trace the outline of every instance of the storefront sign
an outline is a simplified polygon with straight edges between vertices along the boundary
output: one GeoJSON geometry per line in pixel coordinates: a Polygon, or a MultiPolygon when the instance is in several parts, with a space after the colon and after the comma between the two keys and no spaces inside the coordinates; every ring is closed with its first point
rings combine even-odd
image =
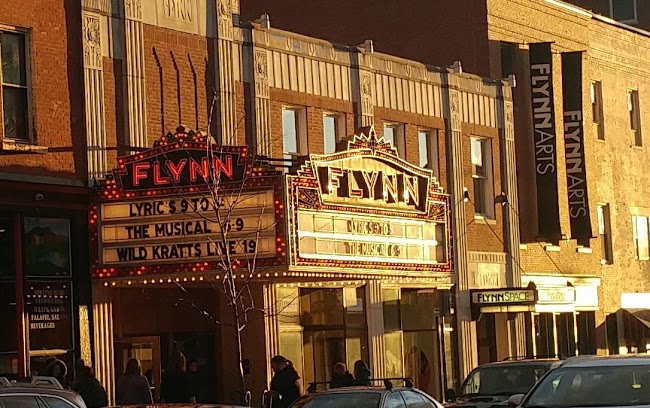
{"type": "Polygon", "coordinates": [[[592,234],[586,173],[586,160],[584,144],[583,113],[582,64],[582,52],[562,53],[562,78],[563,98],[565,153],[571,237],[580,243],[588,245],[592,234]]]}
{"type": "Polygon", "coordinates": [[[312,155],[309,162],[295,175],[287,176],[290,253],[291,266],[304,266],[328,269],[349,267],[390,271],[447,272],[451,270],[448,222],[448,198],[434,178],[430,170],[416,167],[400,159],[391,145],[378,138],[372,128],[349,142],[348,150],[327,155],[312,155]]]}
{"type": "Polygon", "coordinates": [[[538,227],[541,237],[561,236],[560,225],[558,191],[558,177],[555,110],[554,101],[552,51],[550,43],[534,43],[529,45],[531,84],[531,94],[533,117],[533,128],[535,148],[535,160],[538,216],[538,227]]]}
{"type": "Polygon", "coordinates": [[[514,288],[513,289],[481,290],[471,291],[471,300],[473,305],[499,305],[516,304],[520,305],[527,304],[534,304],[536,301],[536,291],[531,289],[518,289],[514,288]]]}
{"type": "Polygon", "coordinates": [[[280,173],[248,156],[246,147],[225,147],[209,145],[206,138],[198,133],[179,128],[176,134],[163,137],[152,149],[138,154],[118,159],[118,168],[113,171],[114,179],[105,181],[100,189],[98,202],[91,212],[91,225],[98,250],[96,254],[94,276],[99,277],[134,276],[159,273],[179,273],[195,271],[222,270],[221,265],[226,257],[242,264],[255,261],[256,265],[279,265],[285,263],[284,218],[280,173]]]}
{"type": "Polygon", "coordinates": [[[31,350],[50,349],[72,349],[72,335],[71,308],[72,300],[70,283],[53,281],[41,282],[27,281],[25,287],[25,298],[26,310],[29,316],[29,337],[31,350]]]}
{"type": "Polygon", "coordinates": [[[574,303],[576,299],[576,293],[574,288],[567,287],[565,288],[538,288],[538,303],[545,303],[549,304],[562,303],[574,303]]]}

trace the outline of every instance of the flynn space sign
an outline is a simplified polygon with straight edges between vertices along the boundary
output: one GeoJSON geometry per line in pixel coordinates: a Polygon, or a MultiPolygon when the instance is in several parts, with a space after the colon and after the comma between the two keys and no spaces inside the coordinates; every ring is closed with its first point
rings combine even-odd
{"type": "Polygon", "coordinates": [[[246,147],[209,145],[203,135],[179,128],[175,135],[169,134],[156,143],[152,149],[130,156],[118,158],[118,166],[113,172],[113,178],[105,181],[100,188],[98,202],[91,210],[92,247],[97,249],[93,263],[93,276],[98,277],[123,277],[162,273],[167,274],[220,269],[220,264],[226,255],[241,262],[254,261],[261,264],[277,265],[285,263],[284,224],[275,214],[282,214],[281,175],[277,172],[259,164],[249,155],[246,147]]]}
{"type": "Polygon", "coordinates": [[[430,170],[417,167],[399,158],[394,147],[377,136],[373,128],[366,128],[348,142],[348,150],[325,155],[311,155],[309,160],[296,174],[287,176],[287,213],[289,229],[288,240],[290,268],[305,270],[341,271],[352,268],[374,273],[389,273],[399,275],[418,275],[437,272],[450,272],[451,266],[448,195],[443,194],[442,189],[430,170]]]}

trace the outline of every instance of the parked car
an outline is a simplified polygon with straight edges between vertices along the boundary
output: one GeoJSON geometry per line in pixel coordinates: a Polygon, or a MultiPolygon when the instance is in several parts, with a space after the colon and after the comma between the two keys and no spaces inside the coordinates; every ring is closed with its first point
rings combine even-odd
{"type": "Polygon", "coordinates": [[[527,395],[521,394],[513,395],[510,399],[510,403],[521,408],[619,407],[627,407],[650,406],[650,355],[630,355],[626,356],[601,356],[573,357],[564,361],[556,368],[547,374],[527,395]]]}
{"type": "Polygon", "coordinates": [[[68,390],[64,390],[60,383],[54,377],[35,377],[23,382],[10,382],[6,377],[0,377],[0,408],[87,408],[81,397],[75,392],[68,390]]]}
{"type": "Polygon", "coordinates": [[[302,397],[292,404],[290,408],[329,408],[333,407],[342,408],[443,408],[441,404],[429,395],[413,387],[408,383],[403,387],[393,387],[391,381],[379,380],[384,382],[384,387],[363,386],[345,387],[310,393],[302,397]]]}
{"type": "Polygon", "coordinates": [[[549,371],[559,363],[559,359],[518,359],[484,364],[474,369],[467,377],[461,387],[459,394],[448,396],[446,406],[452,406],[456,408],[484,408],[508,406],[508,400],[512,395],[525,394],[549,371]]]}

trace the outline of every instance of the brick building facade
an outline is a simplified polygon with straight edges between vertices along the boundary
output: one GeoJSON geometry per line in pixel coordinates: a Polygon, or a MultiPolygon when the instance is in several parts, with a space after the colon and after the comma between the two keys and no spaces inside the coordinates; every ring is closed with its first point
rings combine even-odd
{"type": "Polygon", "coordinates": [[[49,5],[47,13],[43,13],[43,4],[38,1],[4,1],[0,6],[0,85],[0,107],[3,111],[0,122],[0,248],[0,323],[3,328],[0,337],[0,371],[14,375],[28,375],[30,370],[44,374],[46,358],[56,357],[64,361],[72,372],[73,362],[80,356],[90,356],[90,347],[77,339],[89,331],[88,314],[90,302],[86,228],[88,196],[84,134],[83,82],[80,78],[82,62],[81,21],[81,6],[70,2],[49,5]],[[51,300],[54,292],[62,301],[35,301],[36,294],[44,294],[51,300]],[[43,312],[42,307],[56,307],[59,312],[54,316],[43,312]]]}
{"type": "MultiPolygon", "coordinates": [[[[374,52],[370,47],[346,47],[269,27],[267,22],[242,23],[238,1],[143,1],[84,2],[83,13],[86,132],[89,149],[89,175],[98,180],[117,165],[116,157],[147,150],[164,135],[180,125],[208,132],[221,144],[247,144],[256,153],[278,162],[294,163],[291,173],[311,155],[346,151],[348,140],[359,128],[373,126],[379,136],[391,141],[405,165],[423,168],[450,198],[454,270],[431,274],[396,275],[389,270],[369,273],[338,269],[322,275],[292,264],[275,272],[276,279],[256,279],[250,296],[271,310],[270,317],[251,323],[243,340],[247,387],[256,395],[268,385],[268,359],[278,352],[290,356],[307,381],[329,380],[332,361],[316,361],[314,348],[322,336],[334,336],[330,341],[342,345],[340,358],[351,366],[355,359],[367,360],[376,377],[409,375],[418,348],[429,357],[421,386],[440,399],[446,388],[454,388],[478,357],[476,324],[472,322],[469,293],[483,278],[507,288],[517,274],[519,221],[511,207],[496,203],[502,191],[510,203],[517,203],[512,97],[509,84],[374,52]],[[345,298],[332,307],[362,315],[361,327],[311,326],[298,317],[308,312],[317,303],[345,298]],[[396,307],[415,307],[411,301],[434,310],[435,322],[420,335],[417,330],[393,322],[383,315],[396,307]],[[291,296],[301,299],[283,305],[298,315],[273,319],[276,303],[291,296]],[[454,284],[463,288],[455,302],[447,300],[454,284]],[[457,369],[456,350],[460,347],[461,369],[457,369]]],[[[171,278],[157,280],[97,279],[93,286],[95,369],[111,394],[125,356],[140,357],[157,393],[169,353],[180,349],[198,362],[216,388],[212,399],[235,400],[236,378],[227,374],[236,363],[230,329],[173,303],[180,290],[171,278]],[[132,316],[132,309],[142,310],[142,319],[132,316]],[[172,316],[164,321],[147,315],[172,316]]],[[[489,324],[499,335],[490,347],[497,358],[522,353],[523,316],[499,314],[489,324]]],[[[202,302],[209,302],[209,310],[220,314],[227,307],[225,298],[215,302],[214,288],[197,282],[186,286],[202,302]]]]}
{"type": "Polygon", "coordinates": [[[360,42],[371,38],[378,49],[405,57],[446,65],[458,59],[465,70],[496,78],[505,78],[514,73],[518,86],[513,90],[519,188],[519,218],[521,229],[521,285],[535,283],[540,287],[575,287],[576,300],[572,307],[555,310],[555,315],[535,313],[529,318],[528,353],[559,355],[579,353],[614,353],[646,349],[647,329],[633,317],[649,307],[644,293],[648,292],[645,227],[647,202],[642,188],[646,166],[642,158],[646,148],[643,137],[648,115],[643,115],[648,84],[643,58],[647,55],[650,33],[643,31],[646,2],[626,1],[578,1],[564,2],[555,0],[459,2],[417,2],[408,8],[375,7],[372,2],[325,2],[315,6],[289,1],[273,3],[245,0],[242,5],[248,19],[267,12],[276,26],[300,32],[309,32],[333,41],[360,42]],[[563,135],[561,53],[583,51],[582,80],[587,183],[593,237],[587,245],[578,245],[570,236],[570,220],[563,137],[557,137],[558,184],[561,236],[553,238],[540,234],[535,179],[530,60],[531,43],[551,42],[555,99],[556,134],[563,135]],[[636,9],[638,24],[628,26],[609,19],[611,6],[636,9]],[[322,18],[320,23],[308,23],[296,17],[305,13],[307,7],[322,18]],[[358,30],[356,22],[360,13],[375,23],[358,30]],[[396,24],[403,28],[399,37],[385,28],[396,24]],[[324,24],[336,14],[337,27],[324,24]],[[573,319],[563,315],[573,310],[573,319]],[[595,10],[590,12],[569,3],[595,10]]]}

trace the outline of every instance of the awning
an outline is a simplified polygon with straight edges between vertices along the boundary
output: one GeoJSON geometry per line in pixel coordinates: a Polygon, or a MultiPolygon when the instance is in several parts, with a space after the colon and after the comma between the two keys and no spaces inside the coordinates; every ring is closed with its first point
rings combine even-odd
{"type": "Polygon", "coordinates": [[[625,309],[641,323],[648,328],[650,328],[650,309],[625,309]]]}

